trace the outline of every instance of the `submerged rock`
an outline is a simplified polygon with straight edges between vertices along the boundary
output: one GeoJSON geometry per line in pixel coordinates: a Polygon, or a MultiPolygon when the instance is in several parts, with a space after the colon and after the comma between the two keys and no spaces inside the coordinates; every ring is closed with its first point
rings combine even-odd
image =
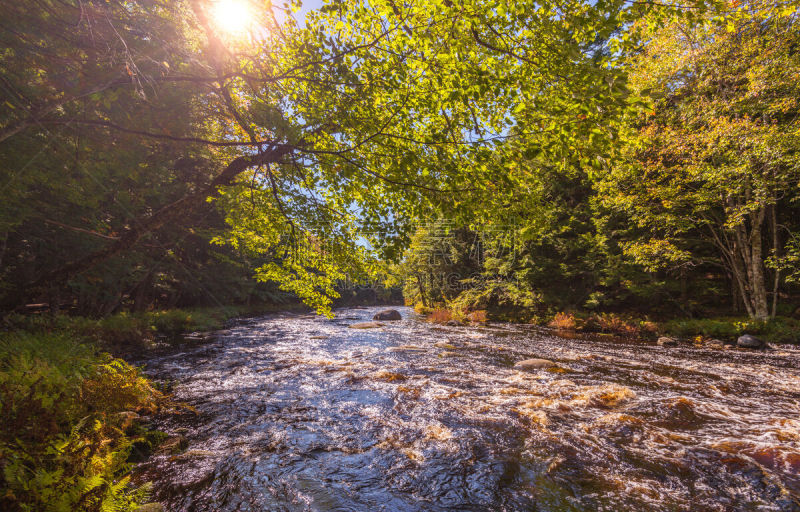
{"type": "MultiPolygon", "coordinates": [[[[193,449],[172,457],[171,460],[182,460],[198,458],[207,458],[212,457],[218,455],[218,453],[213,451],[205,450],[193,449]]],[[[137,508],[137,512],[140,510],[137,508]]]]}
{"type": "Polygon", "coordinates": [[[365,329],[378,328],[383,326],[384,324],[377,322],[364,322],[352,324],[347,327],[355,329],[365,329]]]}
{"type": "Polygon", "coordinates": [[[401,345],[389,347],[385,350],[392,352],[409,351],[427,351],[427,348],[417,345],[401,345]]]}
{"type": "Polygon", "coordinates": [[[164,510],[163,506],[159,503],[149,503],[140,506],[134,510],[137,512],[163,512],[164,510]]]}
{"type": "Polygon", "coordinates": [[[603,386],[593,389],[588,395],[588,401],[593,405],[606,408],[613,408],[625,402],[632,400],[636,395],[634,391],[627,387],[614,384],[603,386]]]}
{"type": "Polygon", "coordinates": [[[391,309],[386,309],[375,314],[372,320],[380,320],[389,321],[402,320],[402,316],[397,310],[391,309]]]}
{"type": "Polygon", "coordinates": [[[678,346],[678,340],[674,338],[668,337],[659,337],[656,343],[660,346],[667,347],[671,347],[678,346]]]}
{"type": "Polygon", "coordinates": [[[158,453],[165,454],[173,454],[173,455],[183,452],[188,446],[188,440],[182,435],[168,437],[158,448],[158,453]]]}
{"type": "Polygon", "coordinates": [[[756,349],[760,349],[765,347],[765,342],[760,339],[748,334],[746,334],[739,337],[737,341],[737,346],[741,348],[756,349]]]}
{"type": "Polygon", "coordinates": [[[549,360],[533,358],[520,361],[514,364],[514,367],[519,369],[526,370],[536,369],[549,368],[557,366],[554,362],[549,360]]]}
{"type": "Polygon", "coordinates": [[[457,349],[457,347],[451,343],[445,342],[441,341],[443,342],[438,342],[434,343],[434,347],[439,348],[451,350],[457,349]]]}

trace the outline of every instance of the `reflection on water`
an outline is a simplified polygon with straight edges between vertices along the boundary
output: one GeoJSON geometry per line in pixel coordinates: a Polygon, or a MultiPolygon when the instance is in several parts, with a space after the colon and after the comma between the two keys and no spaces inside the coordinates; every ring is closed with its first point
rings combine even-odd
{"type": "Polygon", "coordinates": [[[764,353],[687,347],[668,349],[645,343],[560,338],[527,326],[443,327],[423,323],[403,308],[404,320],[369,330],[347,329],[348,324],[371,319],[376,309],[340,310],[336,319],[286,314],[257,319],[218,334],[211,343],[149,359],[146,365],[149,375],[174,382],[176,398],[194,406],[198,413],[162,418],[161,429],[185,434],[190,446],[183,455],[157,455],[141,466],[141,477],[155,481],[154,496],[170,511],[444,511],[522,510],[555,511],[777,511],[800,510],[800,351],[789,348],[764,353]],[[546,357],[559,366],[525,372],[513,368],[514,361],[546,357]]]}

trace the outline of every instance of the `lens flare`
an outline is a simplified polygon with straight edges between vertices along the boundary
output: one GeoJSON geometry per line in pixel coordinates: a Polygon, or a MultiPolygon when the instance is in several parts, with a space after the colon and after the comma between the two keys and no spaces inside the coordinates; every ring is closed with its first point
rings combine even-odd
{"type": "Polygon", "coordinates": [[[251,27],[253,13],[248,2],[244,0],[217,0],[212,6],[212,16],[215,24],[219,30],[232,35],[244,34],[251,27]]]}

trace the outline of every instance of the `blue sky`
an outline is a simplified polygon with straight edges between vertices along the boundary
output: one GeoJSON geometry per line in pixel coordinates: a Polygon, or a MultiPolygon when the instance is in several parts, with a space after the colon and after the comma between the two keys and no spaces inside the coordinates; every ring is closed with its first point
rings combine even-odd
{"type": "Polygon", "coordinates": [[[304,20],[305,14],[309,11],[314,10],[319,8],[323,5],[324,1],[322,0],[304,0],[300,11],[297,13],[296,18],[299,24],[302,26],[304,25],[304,20]]]}

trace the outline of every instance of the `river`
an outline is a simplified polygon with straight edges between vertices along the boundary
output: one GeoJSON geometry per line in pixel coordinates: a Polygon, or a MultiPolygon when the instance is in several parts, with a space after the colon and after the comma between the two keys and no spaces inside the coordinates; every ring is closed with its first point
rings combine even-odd
{"type": "Polygon", "coordinates": [[[480,327],[447,327],[425,323],[407,308],[400,308],[404,318],[378,329],[356,330],[347,325],[371,319],[377,308],[337,310],[335,319],[287,313],[252,319],[213,335],[208,342],[165,351],[145,361],[146,374],[171,384],[176,399],[192,406],[197,412],[159,417],[158,428],[185,436],[189,448],[179,455],[156,455],[137,468],[138,478],[154,481],[153,496],[168,511],[645,511],[800,511],[800,349],[786,346],[764,352],[692,347],[663,348],[649,342],[616,340],[610,337],[564,338],[531,326],[496,324],[480,327]],[[554,368],[520,372],[512,364],[526,358],[547,358],[559,364],[554,368]]]}

